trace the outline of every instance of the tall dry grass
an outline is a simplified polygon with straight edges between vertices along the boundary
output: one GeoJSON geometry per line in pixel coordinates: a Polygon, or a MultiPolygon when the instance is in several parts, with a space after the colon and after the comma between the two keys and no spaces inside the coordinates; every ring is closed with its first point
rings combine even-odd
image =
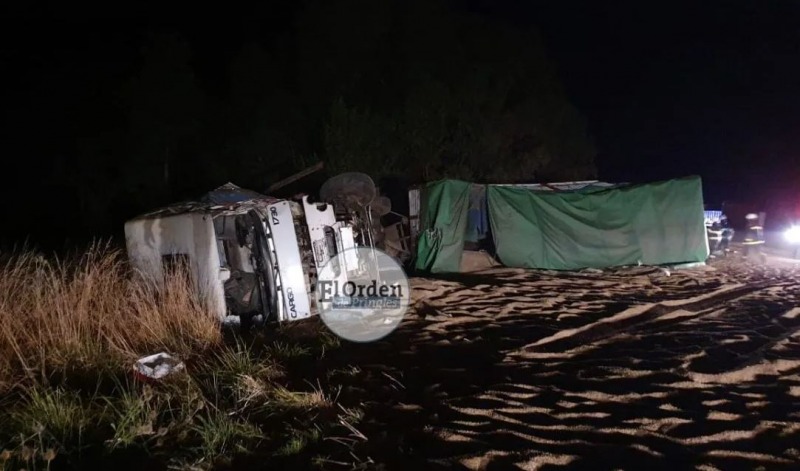
{"type": "Polygon", "coordinates": [[[169,273],[163,286],[157,287],[134,275],[123,253],[107,244],[97,243],[75,260],[47,258],[28,250],[3,255],[0,264],[0,390],[19,382],[47,380],[50,375],[68,371],[130,368],[133,361],[142,355],[165,351],[181,355],[196,355],[222,341],[218,322],[201,307],[192,294],[189,278],[183,273],[169,273]]]}
{"type": "Polygon", "coordinates": [[[351,456],[350,442],[325,439],[352,433],[359,417],[338,411],[338,395],[327,394],[323,389],[338,390],[302,373],[290,375],[287,369],[301,360],[308,363],[298,371],[315,372],[309,365],[338,345],[338,341],[308,325],[274,329],[234,343],[224,341],[218,321],[196,301],[187,272],[177,266],[158,287],[135,275],[122,253],[107,244],[96,244],[83,254],[69,259],[46,258],[29,250],[0,255],[0,450],[0,469],[49,469],[51,461],[62,468],[129,467],[131,460],[145,468],[156,462],[160,468],[175,467],[207,469],[236,457],[250,455],[287,460],[343,453],[351,456]],[[134,380],[131,369],[136,358],[161,351],[171,352],[187,362],[185,373],[153,385],[134,380]]]}

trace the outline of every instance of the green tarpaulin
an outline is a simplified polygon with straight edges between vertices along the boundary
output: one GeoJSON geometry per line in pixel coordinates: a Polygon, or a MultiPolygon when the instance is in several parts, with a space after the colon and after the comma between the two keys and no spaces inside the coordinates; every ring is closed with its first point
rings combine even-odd
{"type": "Polygon", "coordinates": [[[422,190],[420,224],[421,232],[417,250],[416,269],[435,273],[442,272],[458,272],[465,238],[471,183],[453,180],[446,180],[429,184],[422,190]]]}
{"type": "MultiPolygon", "coordinates": [[[[551,192],[534,191],[505,186],[487,186],[487,197],[491,233],[499,260],[505,266],[565,270],[641,264],[655,265],[706,261],[708,250],[703,213],[702,186],[698,176],[655,183],[589,191],[551,192]]],[[[428,196],[423,195],[423,212],[434,215],[434,219],[423,216],[417,268],[434,272],[458,272],[464,238],[463,221],[466,217],[469,183],[445,181],[430,185],[428,196]],[[443,240],[438,245],[432,242],[431,235],[441,232],[443,240]],[[426,228],[434,228],[426,235],[426,228]],[[451,227],[447,221],[455,221],[451,227]]]]}

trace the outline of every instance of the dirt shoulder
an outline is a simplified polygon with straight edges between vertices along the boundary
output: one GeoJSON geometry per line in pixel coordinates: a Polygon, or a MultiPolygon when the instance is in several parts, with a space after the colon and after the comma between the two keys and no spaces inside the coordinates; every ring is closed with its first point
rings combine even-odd
{"type": "Polygon", "coordinates": [[[550,465],[593,469],[703,466],[707,469],[797,467],[800,456],[800,334],[798,271],[791,265],[750,263],[735,254],[703,268],[668,272],[658,268],[639,267],[594,273],[563,273],[505,269],[441,279],[414,278],[415,307],[399,330],[378,344],[347,346],[336,354],[359,364],[363,370],[355,385],[345,386],[343,394],[358,394],[367,406],[362,431],[368,439],[353,451],[391,469],[415,466],[467,469],[523,468],[536,469],[550,465]]]}

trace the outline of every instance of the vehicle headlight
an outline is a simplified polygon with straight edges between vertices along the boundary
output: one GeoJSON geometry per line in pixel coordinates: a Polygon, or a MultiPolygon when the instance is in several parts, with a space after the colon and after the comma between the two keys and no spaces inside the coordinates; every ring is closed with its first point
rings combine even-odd
{"type": "Polygon", "coordinates": [[[793,226],[786,230],[784,234],[785,239],[789,242],[795,244],[800,242],[800,226],[793,226]]]}

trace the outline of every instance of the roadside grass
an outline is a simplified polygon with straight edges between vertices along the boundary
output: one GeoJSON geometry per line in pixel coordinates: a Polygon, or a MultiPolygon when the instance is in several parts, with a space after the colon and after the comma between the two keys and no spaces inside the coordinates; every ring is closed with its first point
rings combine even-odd
{"type": "Polygon", "coordinates": [[[296,344],[284,342],[285,341],[275,341],[272,345],[267,348],[271,356],[279,360],[286,361],[291,361],[306,356],[310,354],[310,348],[296,344]]]}
{"type": "MultiPolygon", "coordinates": [[[[254,335],[225,339],[218,323],[193,298],[189,277],[178,268],[167,274],[159,287],[133,274],[122,254],[99,242],[85,253],[67,260],[53,260],[27,250],[0,256],[0,469],[64,469],[120,466],[125,467],[214,469],[246,456],[262,464],[289,457],[311,461],[314,456],[348,455],[351,443],[330,438],[357,435],[358,403],[347,408],[340,401],[339,388],[329,374],[318,374],[318,361],[341,344],[316,321],[274,328],[254,335]],[[132,376],[132,363],[141,356],[164,351],[183,360],[187,369],[157,382],[145,382],[132,376]]],[[[359,374],[355,367],[348,374],[359,374]]]]}
{"type": "Polygon", "coordinates": [[[264,437],[258,427],[246,421],[235,419],[220,411],[216,411],[207,415],[199,417],[197,423],[192,430],[198,435],[201,441],[198,450],[205,458],[213,460],[235,453],[247,453],[248,449],[264,437]]]}

